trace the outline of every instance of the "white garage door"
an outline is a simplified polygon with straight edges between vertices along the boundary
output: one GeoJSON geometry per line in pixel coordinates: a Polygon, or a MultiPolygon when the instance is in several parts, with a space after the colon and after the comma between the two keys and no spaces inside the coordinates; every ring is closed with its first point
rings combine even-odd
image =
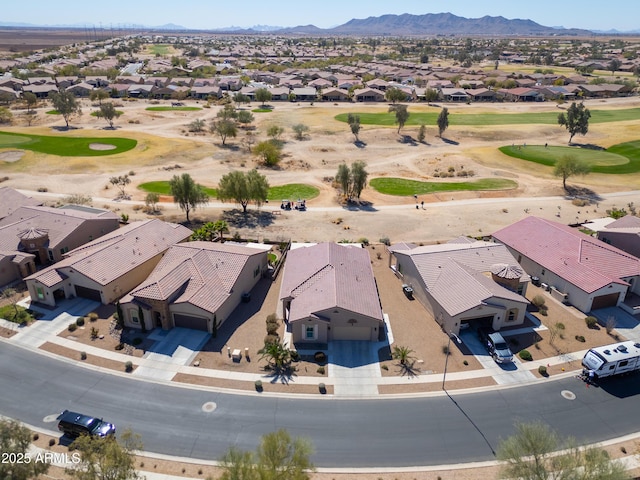
{"type": "Polygon", "coordinates": [[[370,340],[371,336],[371,328],[367,327],[354,327],[350,326],[348,327],[332,327],[333,335],[333,340],[370,340]]]}

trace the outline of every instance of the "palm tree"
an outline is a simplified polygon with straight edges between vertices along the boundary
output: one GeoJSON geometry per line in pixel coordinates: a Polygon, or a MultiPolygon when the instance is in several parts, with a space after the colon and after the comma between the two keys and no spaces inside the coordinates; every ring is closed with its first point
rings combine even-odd
{"type": "Polygon", "coordinates": [[[394,359],[399,360],[400,364],[403,365],[412,364],[415,357],[412,355],[414,351],[404,346],[395,346],[392,355],[394,359]]]}
{"type": "Polygon", "coordinates": [[[261,355],[260,359],[266,359],[269,364],[274,370],[278,371],[282,370],[290,364],[291,358],[291,351],[282,344],[278,342],[266,342],[263,348],[257,352],[261,355]]]}
{"type": "Polygon", "coordinates": [[[225,232],[229,232],[228,225],[226,221],[222,220],[218,220],[213,224],[212,228],[213,232],[218,232],[220,236],[221,242],[223,239],[223,233],[225,232]]]}

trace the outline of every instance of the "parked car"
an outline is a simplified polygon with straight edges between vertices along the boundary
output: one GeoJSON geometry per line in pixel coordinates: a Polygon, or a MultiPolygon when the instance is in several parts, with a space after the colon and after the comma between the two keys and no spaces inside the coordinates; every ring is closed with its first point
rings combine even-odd
{"type": "Polygon", "coordinates": [[[480,340],[494,360],[498,363],[509,363],[513,361],[513,354],[501,334],[486,328],[478,328],[478,335],[480,340]]]}
{"type": "Polygon", "coordinates": [[[402,288],[403,292],[407,298],[412,299],[413,297],[413,289],[410,285],[404,284],[403,283],[402,288]]]}
{"type": "Polygon", "coordinates": [[[76,437],[83,434],[101,437],[106,437],[115,434],[115,426],[100,419],[68,410],[64,410],[57,418],[59,431],[71,437],[76,437]]]}

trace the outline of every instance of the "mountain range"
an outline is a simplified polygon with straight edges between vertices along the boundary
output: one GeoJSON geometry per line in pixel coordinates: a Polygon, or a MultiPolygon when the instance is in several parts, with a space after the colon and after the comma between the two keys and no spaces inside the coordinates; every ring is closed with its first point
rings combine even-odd
{"type": "MultiPolygon", "coordinates": [[[[294,27],[277,27],[265,25],[257,25],[251,28],[231,27],[206,30],[200,29],[192,31],[246,34],[264,34],[327,35],[401,36],[454,35],[513,36],[590,35],[595,32],[582,29],[543,26],[529,19],[507,19],[501,16],[486,16],[479,18],[467,18],[448,13],[428,14],[420,15],[405,14],[397,15],[385,15],[360,19],[353,19],[339,26],[324,29],[311,25],[302,25],[294,27]]],[[[173,24],[152,27],[128,24],[128,28],[151,30],[174,31],[190,31],[191,29],[173,24]]],[[[39,26],[31,24],[5,22],[4,26],[35,28],[39,26]]],[[[87,25],[49,25],[48,28],[87,28],[87,25]]],[[[109,29],[108,25],[101,25],[101,29],[109,29]]]]}

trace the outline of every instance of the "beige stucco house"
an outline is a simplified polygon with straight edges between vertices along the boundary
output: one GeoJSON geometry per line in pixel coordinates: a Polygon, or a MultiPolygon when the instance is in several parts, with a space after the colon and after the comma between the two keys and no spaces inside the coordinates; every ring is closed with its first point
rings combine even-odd
{"type": "Polygon", "coordinates": [[[283,306],[283,316],[292,335],[292,342],[298,346],[307,343],[325,343],[336,340],[356,340],[377,341],[384,328],[383,314],[368,252],[359,246],[331,243],[322,243],[310,246],[302,246],[289,251],[285,265],[279,297],[283,306]]]}
{"type": "Polygon", "coordinates": [[[211,333],[223,323],[244,298],[248,298],[252,289],[268,269],[267,253],[271,247],[261,244],[239,245],[232,242],[219,243],[197,241],[178,244],[171,247],[160,262],[144,281],[121,300],[120,305],[126,326],[135,328],[150,329],[158,327],[166,330],[176,327],[181,327],[207,331],[211,333]]]}
{"type": "Polygon", "coordinates": [[[71,251],[67,253],[61,261],[30,276],[25,279],[32,300],[47,305],[55,306],[58,299],[78,297],[88,298],[106,304],[114,302],[145,280],[171,245],[187,240],[192,232],[184,226],[154,219],[144,221],[134,222],[71,251]]]}
{"type": "Polygon", "coordinates": [[[39,266],[50,264],[62,260],[64,253],[69,251],[118,228],[118,217],[113,213],[105,210],[74,206],[57,208],[29,205],[30,199],[15,192],[18,196],[8,191],[0,192],[0,198],[9,201],[23,201],[28,204],[12,208],[6,205],[0,208],[5,212],[6,216],[0,220],[0,286],[19,280],[35,272],[39,266]]]}
{"type": "Polygon", "coordinates": [[[524,296],[530,279],[505,246],[461,237],[445,244],[423,246],[401,243],[389,248],[391,266],[403,284],[413,287],[413,294],[425,307],[446,332],[458,334],[461,328],[471,327],[489,326],[497,331],[504,327],[519,325],[524,322],[528,301],[524,296]]]}

